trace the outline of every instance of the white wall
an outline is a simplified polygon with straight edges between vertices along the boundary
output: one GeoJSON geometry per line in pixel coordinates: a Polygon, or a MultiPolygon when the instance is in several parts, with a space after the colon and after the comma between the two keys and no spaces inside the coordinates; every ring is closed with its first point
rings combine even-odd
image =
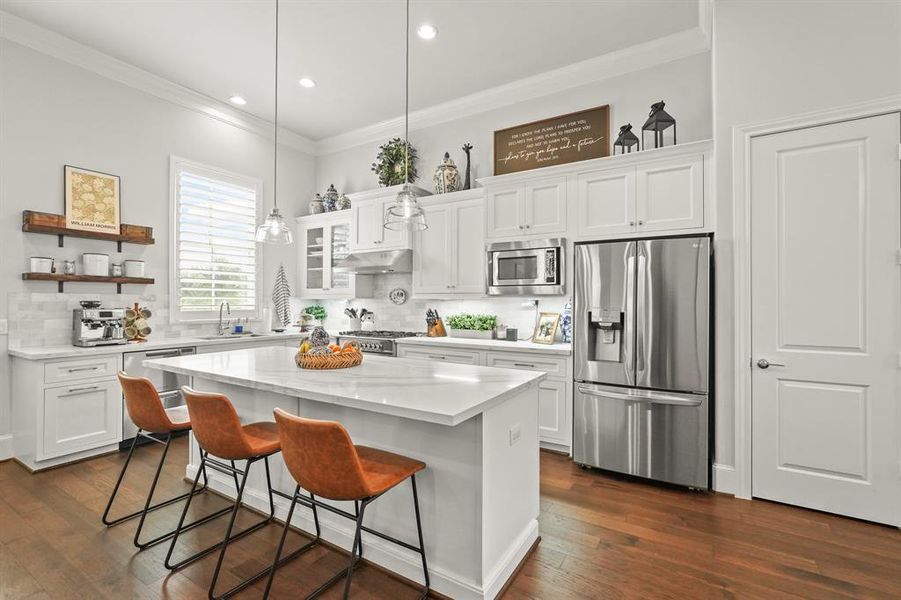
{"type": "MultiPolygon", "coordinates": [[[[263,178],[266,210],[272,203],[272,142],[258,135],[94,74],[6,40],[0,42],[0,238],[0,315],[7,316],[9,295],[27,292],[55,292],[55,283],[23,282],[20,275],[26,268],[26,258],[34,255],[73,259],[86,251],[109,253],[113,259],[140,258],[146,260],[148,275],[157,278],[154,286],[124,288],[122,305],[139,295],[153,306],[167,305],[169,240],[168,211],[169,156],[173,154],[226,169],[263,178]],[[24,209],[64,213],[62,176],[65,163],[121,175],[121,217],[124,222],[153,226],[156,246],[125,246],[120,256],[112,243],[67,238],[65,248],[57,248],[56,237],[21,233],[21,214],[24,209]]],[[[290,223],[313,191],[314,158],[284,146],[280,149],[279,200],[290,223]]],[[[268,298],[278,263],[283,261],[293,283],[297,257],[294,247],[264,247],[264,295],[268,298]]],[[[9,431],[8,362],[5,355],[7,338],[0,335],[0,436],[9,431]]],[[[106,284],[69,284],[67,293],[91,297],[116,291],[106,284]]]]}
{"type": "Polygon", "coordinates": [[[714,9],[713,81],[717,208],[717,392],[719,397],[717,423],[717,463],[734,464],[734,415],[732,399],[734,394],[734,331],[733,262],[732,132],[734,127],[884,97],[901,93],[901,1],[778,1],[716,0],[714,9]]]}
{"type": "MultiPolygon", "coordinates": [[[[710,53],[703,53],[578,88],[572,89],[411,132],[410,139],[418,153],[419,187],[433,190],[432,173],[448,150],[463,173],[466,159],[460,147],[467,142],[472,142],[473,178],[493,175],[492,161],[493,131],[508,127],[605,104],[611,106],[610,125],[611,135],[615,137],[621,125],[631,121],[636,134],[646,119],[651,104],[662,99],[667,102],[667,109],[678,121],[679,142],[687,142],[712,138],[710,63],[710,53]]],[[[354,192],[378,187],[377,177],[369,170],[381,141],[318,157],[316,170],[317,190],[323,191],[333,182],[339,191],[354,192]]]]}

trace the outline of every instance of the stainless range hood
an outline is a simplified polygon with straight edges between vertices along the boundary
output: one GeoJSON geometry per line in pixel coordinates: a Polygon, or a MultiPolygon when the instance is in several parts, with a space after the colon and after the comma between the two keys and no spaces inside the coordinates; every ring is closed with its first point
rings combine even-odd
{"type": "Polygon", "coordinates": [[[362,274],[403,273],[412,272],[412,250],[406,248],[405,250],[356,252],[349,255],[334,266],[335,271],[362,274]]]}

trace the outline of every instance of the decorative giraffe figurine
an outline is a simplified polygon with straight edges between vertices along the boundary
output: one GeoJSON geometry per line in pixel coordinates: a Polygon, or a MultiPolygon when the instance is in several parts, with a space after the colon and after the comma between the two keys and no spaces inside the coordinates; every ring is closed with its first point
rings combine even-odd
{"type": "Polygon", "coordinates": [[[471,173],[470,152],[473,147],[471,143],[467,143],[463,145],[462,149],[466,155],[466,159],[465,180],[462,189],[466,190],[470,189],[471,185],[471,173]]]}

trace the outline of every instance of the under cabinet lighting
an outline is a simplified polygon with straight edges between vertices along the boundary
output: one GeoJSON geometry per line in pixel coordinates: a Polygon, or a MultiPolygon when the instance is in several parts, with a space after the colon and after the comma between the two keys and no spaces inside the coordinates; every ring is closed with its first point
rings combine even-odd
{"type": "Polygon", "coordinates": [[[426,40],[430,40],[434,39],[437,35],[438,31],[436,27],[430,24],[425,23],[419,26],[417,30],[417,35],[422,39],[426,40]]]}
{"type": "Polygon", "coordinates": [[[246,99],[239,95],[232,95],[228,100],[233,104],[239,106],[243,106],[247,104],[246,99]]]}
{"type": "Polygon", "coordinates": [[[316,82],[313,80],[307,77],[303,77],[298,82],[300,86],[307,88],[312,88],[316,86],[316,82]]]}

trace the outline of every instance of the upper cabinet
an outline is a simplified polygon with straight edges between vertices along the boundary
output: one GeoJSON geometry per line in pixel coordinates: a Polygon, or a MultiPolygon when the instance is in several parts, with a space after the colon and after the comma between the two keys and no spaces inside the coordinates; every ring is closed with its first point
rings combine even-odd
{"type": "MultiPolygon", "coordinates": [[[[394,203],[401,186],[393,186],[349,195],[352,204],[351,213],[351,250],[356,251],[387,250],[407,249],[411,247],[412,240],[408,231],[400,231],[388,230],[384,228],[384,219],[386,210],[394,203]]],[[[415,186],[410,186],[418,197],[428,196],[430,192],[415,186]]]]}
{"type": "Polygon", "coordinates": [[[413,259],[413,295],[439,297],[484,295],[486,290],[484,237],[485,221],[484,202],[481,189],[446,194],[447,198],[435,196],[423,203],[429,228],[414,234],[413,259]]]}
{"type": "Polygon", "coordinates": [[[625,236],[638,236],[660,232],[699,230],[713,223],[711,202],[704,203],[707,184],[704,170],[711,171],[708,162],[712,155],[712,142],[701,141],[493,177],[480,178],[478,182],[486,189],[486,238],[508,240],[563,236],[583,240],[625,236]]]}
{"type": "Polygon", "coordinates": [[[486,237],[494,239],[499,238],[542,236],[565,233],[567,228],[566,209],[566,177],[556,177],[526,182],[517,186],[492,188],[486,196],[486,208],[487,218],[486,237]]]}
{"type": "Polygon", "coordinates": [[[337,298],[372,297],[371,277],[343,272],[335,267],[350,253],[350,241],[352,225],[351,211],[340,211],[297,218],[299,226],[298,237],[300,296],[307,298],[337,298]]]}

